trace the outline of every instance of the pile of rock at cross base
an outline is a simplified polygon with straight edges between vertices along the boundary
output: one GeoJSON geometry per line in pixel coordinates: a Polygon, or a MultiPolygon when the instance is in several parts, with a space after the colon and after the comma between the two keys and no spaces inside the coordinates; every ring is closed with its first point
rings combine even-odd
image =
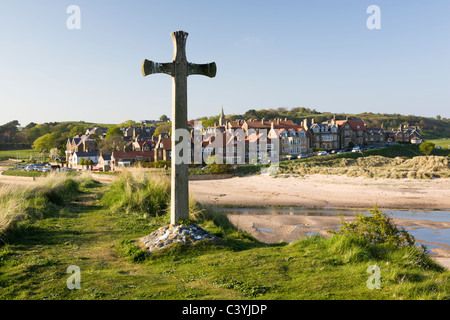
{"type": "Polygon", "coordinates": [[[139,239],[140,242],[145,246],[147,250],[151,252],[165,247],[173,243],[179,242],[187,244],[191,244],[197,241],[205,239],[215,241],[220,241],[219,238],[209,233],[197,225],[193,224],[187,225],[182,224],[180,225],[175,225],[172,224],[161,227],[150,234],[139,239]]]}

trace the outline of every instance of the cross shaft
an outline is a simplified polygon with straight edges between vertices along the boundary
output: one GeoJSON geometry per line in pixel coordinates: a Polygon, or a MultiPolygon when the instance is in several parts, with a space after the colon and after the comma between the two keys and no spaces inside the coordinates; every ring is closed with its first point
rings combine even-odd
{"type": "Polygon", "coordinates": [[[144,76],[156,73],[164,73],[172,76],[172,128],[171,169],[171,224],[177,224],[179,220],[189,219],[189,199],[188,176],[188,164],[177,160],[182,149],[186,153],[187,147],[183,148],[183,144],[185,145],[191,141],[181,141],[178,129],[182,129],[187,130],[187,76],[192,75],[204,75],[210,77],[215,77],[216,73],[216,65],[214,62],[206,64],[195,64],[187,62],[185,49],[188,33],[181,31],[176,31],[171,34],[174,46],[174,54],[172,62],[166,63],[156,63],[145,59],[142,65],[142,72],[144,76]]]}

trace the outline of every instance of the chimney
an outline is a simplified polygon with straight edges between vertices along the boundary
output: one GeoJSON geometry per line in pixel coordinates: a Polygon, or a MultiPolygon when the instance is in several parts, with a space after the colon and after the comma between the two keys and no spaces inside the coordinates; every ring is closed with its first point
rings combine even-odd
{"type": "Polygon", "coordinates": [[[264,120],[266,119],[262,118],[261,123],[262,124],[264,125],[264,120]]]}
{"type": "Polygon", "coordinates": [[[280,118],[278,118],[276,119],[278,126],[280,123],[280,118]]]}
{"type": "Polygon", "coordinates": [[[308,130],[308,120],[306,117],[303,121],[303,127],[306,129],[304,130],[308,130]]]}
{"type": "Polygon", "coordinates": [[[311,119],[311,124],[314,124],[314,118],[311,119]]]}
{"type": "Polygon", "coordinates": [[[284,121],[287,121],[287,118],[285,118],[284,121]]]}

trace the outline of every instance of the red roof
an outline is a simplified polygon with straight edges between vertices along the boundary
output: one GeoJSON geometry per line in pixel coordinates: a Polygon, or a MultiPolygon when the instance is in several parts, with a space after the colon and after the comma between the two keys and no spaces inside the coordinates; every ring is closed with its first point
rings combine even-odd
{"type": "Polygon", "coordinates": [[[365,122],[361,119],[352,119],[348,120],[337,120],[336,123],[339,127],[341,127],[348,123],[354,131],[366,131],[365,122]],[[358,127],[359,125],[359,129],[358,127]]]}

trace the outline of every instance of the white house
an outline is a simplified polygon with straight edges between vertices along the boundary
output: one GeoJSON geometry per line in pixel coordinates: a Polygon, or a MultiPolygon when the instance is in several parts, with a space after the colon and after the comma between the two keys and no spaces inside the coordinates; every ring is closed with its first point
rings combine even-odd
{"type": "Polygon", "coordinates": [[[82,158],[88,161],[91,160],[95,163],[98,163],[99,157],[100,155],[98,151],[93,151],[95,152],[75,152],[70,159],[70,163],[69,163],[71,167],[78,166],[82,158]]]}

